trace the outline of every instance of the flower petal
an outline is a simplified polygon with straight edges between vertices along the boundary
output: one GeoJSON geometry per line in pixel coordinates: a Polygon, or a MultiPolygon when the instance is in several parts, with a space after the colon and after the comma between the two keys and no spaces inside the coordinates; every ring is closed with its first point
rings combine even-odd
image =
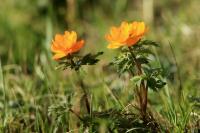
{"type": "Polygon", "coordinates": [[[126,44],[129,46],[135,45],[141,38],[141,36],[137,36],[139,37],[129,38],[126,42],[126,44]]]}
{"type": "Polygon", "coordinates": [[[144,22],[140,22],[137,24],[136,33],[135,35],[140,36],[138,35],[143,35],[145,32],[145,26],[144,22]]]}
{"type": "Polygon", "coordinates": [[[112,36],[110,34],[106,34],[108,35],[105,35],[106,40],[108,41],[112,41],[112,36]]]}
{"type": "Polygon", "coordinates": [[[116,43],[111,43],[106,47],[110,49],[114,49],[118,48],[123,45],[123,44],[115,42],[116,43]]]}
{"type": "Polygon", "coordinates": [[[80,40],[82,41],[79,41],[72,46],[74,47],[71,47],[69,51],[71,52],[69,53],[73,53],[78,51],[82,48],[84,44],[84,40],[80,40]]]}
{"type": "Polygon", "coordinates": [[[63,36],[60,34],[56,34],[55,39],[56,43],[58,41],[60,41],[58,42],[63,41],[63,36]]]}
{"type": "Polygon", "coordinates": [[[125,45],[130,46],[137,44],[137,43],[147,31],[147,29],[144,22],[139,22],[135,21],[131,23],[125,22],[125,21],[121,23],[120,27],[111,27],[110,34],[109,34],[105,36],[106,40],[110,43],[108,46],[108,48],[113,49],[118,48],[125,45]]]}
{"type": "Polygon", "coordinates": [[[53,57],[54,60],[57,60],[66,56],[68,54],[66,54],[62,52],[58,53],[56,53],[53,57]]]}
{"type": "Polygon", "coordinates": [[[75,52],[79,50],[83,47],[84,41],[85,40],[78,41],[77,43],[77,33],[74,31],[68,32],[70,31],[65,31],[64,35],[58,34],[56,34],[55,39],[54,41],[53,39],[51,46],[51,51],[56,54],[52,57],[57,60],[69,54],[70,53],[71,53],[75,52]]]}
{"type": "Polygon", "coordinates": [[[59,45],[55,42],[53,40],[51,47],[51,51],[55,53],[57,53],[61,51],[63,49],[61,45],[59,45]]]}
{"type": "Polygon", "coordinates": [[[77,35],[75,31],[70,31],[72,32],[65,31],[64,38],[64,45],[65,49],[70,49],[68,48],[72,47],[73,44],[76,43],[77,39],[77,35]]]}

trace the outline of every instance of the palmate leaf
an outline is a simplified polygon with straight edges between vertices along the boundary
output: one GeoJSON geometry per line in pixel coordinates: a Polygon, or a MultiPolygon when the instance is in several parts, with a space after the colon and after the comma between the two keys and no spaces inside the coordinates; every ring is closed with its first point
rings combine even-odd
{"type": "Polygon", "coordinates": [[[138,45],[145,45],[150,46],[148,45],[152,46],[159,47],[159,44],[158,43],[151,40],[140,40],[138,43],[138,45]]]}
{"type": "Polygon", "coordinates": [[[134,77],[130,79],[134,85],[140,86],[140,85],[142,81],[143,80],[147,77],[144,75],[136,75],[138,76],[134,76],[134,77]]]}
{"type": "Polygon", "coordinates": [[[99,52],[95,54],[88,53],[90,54],[86,54],[85,56],[78,56],[72,55],[69,57],[67,57],[67,59],[59,61],[59,65],[55,68],[60,69],[68,69],[68,68],[76,70],[76,71],[80,69],[81,66],[86,65],[93,65],[95,64],[100,60],[96,58],[104,53],[103,52],[99,52]]]}
{"type": "Polygon", "coordinates": [[[156,88],[160,88],[159,89],[164,87],[166,84],[167,83],[163,81],[159,79],[159,80],[156,81],[156,88]]]}
{"type": "Polygon", "coordinates": [[[100,60],[96,58],[104,53],[102,52],[98,52],[98,53],[93,55],[90,53],[84,56],[83,57],[80,61],[79,59],[79,64],[84,65],[94,65],[95,64],[100,60]]]}
{"type": "Polygon", "coordinates": [[[152,78],[148,78],[147,81],[148,87],[154,91],[157,91],[162,88],[166,85],[166,83],[159,79],[158,79],[151,77],[152,78]]]}
{"type": "Polygon", "coordinates": [[[149,76],[150,77],[156,77],[162,74],[162,69],[160,68],[155,68],[145,67],[143,68],[145,73],[145,74],[149,76]]]}
{"type": "Polygon", "coordinates": [[[140,64],[148,64],[149,62],[147,58],[143,57],[138,57],[137,60],[140,64]]]}
{"type": "MultiPolygon", "coordinates": [[[[134,58],[131,53],[129,48],[125,47],[121,50],[121,53],[116,57],[114,59],[111,63],[117,70],[117,71],[120,75],[125,72],[131,72],[129,71],[133,72],[135,68],[133,67],[135,67],[135,63],[134,58]]],[[[143,50],[143,47],[139,46],[139,48],[137,45],[137,48],[131,49],[134,54],[137,55],[136,59],[139,64],[147,64],[149,63],[148,54],[146,54],[139,50],[143,50]]],[[[153,54],[152,53],[149,49],[149,51],[147,49],[145,50],[149,52],[147,52],[145,53],[149,53],[153,54]]]]}
{"type": "Polygon", "coordinates": [[[144,68],[144,71],[147,77],[147,83],[148,87],[154,91],[157,91],[165,86],[167,84],[163,81],[162,81],[160,77],[161,77],[161,72],[162,74],[161,68],[153,68],[148,67],[144,68]]]}
{"type": "Polygon", "coordinates": [[[118,54],[120,55],[114,58],[114,59],[110,64],[114,66],[117,70],[117,71],[120,75],[125,72],[129,71],[133,71],[135,65],[132,58],[130,53],[128,52],[124,52],[120,54],[118,54]]]}
{"type": "Polygon", "coordinates": [[[132,46],[131,49],[132,47],[133,51],[136,55],[142,55],[145,56],[143,55],[147,56],[151,55],[155,56],[154,52],[151,51],[150,46],[159,47],[159,44],[156,42],[149,40],[139,40],[141,41],[137,42],[137,44],[132,46]]]}
{"type": "Polygon", "coordinates": [[[135,51],[135,54],[138,55],[148,55],[146,56],[151,55],[155,56],[155,55],[150,49],[142,47],[142,46],[138,47],[137,47],[135,51]]]}

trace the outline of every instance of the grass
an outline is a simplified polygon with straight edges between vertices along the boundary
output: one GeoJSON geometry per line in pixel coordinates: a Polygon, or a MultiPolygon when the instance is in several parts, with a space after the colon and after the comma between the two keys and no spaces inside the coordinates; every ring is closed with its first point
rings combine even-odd
{"type": "MultiPolygon", "coordinates": [[[[119,24],[122,20],[143,20],[143,15],[142,2],[137,1],[124,0],[124,2],[117,0],[115,4],[108,3],[107,0],[89,1],[85,1],[77,0],[76,4],[71,3],[44,0],[32,2],[30,6],[30,0],[24,0],[17,2],[10,0],[6,0],[5,3],[0,5],[0,94],[0,131],[10,133],[19,132],[40,132],[45,133],[54,132],[82,132],[86,131],[106,132],[110,131],[109,127],[114,128],[113,122],[117,123],[115,132],[145,132],[150,128],[142,125],[137,115],[126,115],[133,113],[138,112],[134,105],[134,96],[133,85],[129,83],[129,75],[125,74],[119,77],[114,68],[107,66],[119,51],[110,51],[106,49],[107,42],[105,41],[104,36],[110,26],[119,24]],[[84,67],[79,75],[70,70],[55,70],[56,62],[52,60],[52,55],[50,51],[50,45],[54,34],[58,32],[62,33],[66,29],[74,29],[83,37],[87,40],[86,46],[83,50],[82,54],[89,52],[104,51],[104,55],[100,57],[101,61],[94,66],[84,67]],[[82,97],[82,91],[79,82],[80,78],[83,81],[88,91],[91,109],[95,118],[91,120],[87,113],[82,97]],[[71,105],[75,111],[80,109],[80,115],[68,110],[71,105]],[[80,120],[79,115],[84,120],[80,120]],[[84,125],[89,125],[86,129],[84,125]]],[[[200,49],[199,45],[200,41],[199,37],[199,1],[195,0],[186,2],[178,1],[169,1],[163,0],[158,2],[154,0],[154,19],[149,23],[150,31],[145,38],[150,38],[159,42],[161,46],[157,49],[155,49],[156,57],[159,62],[153,65],[162,67],[164,71],[163,76],[167,84],[163,89],[156,93],[150,90],[148,99],[149,104],[148,107],[162,131],[178,133],[185,132],[193,132],[197,133],[200,129],[200,113],[199,68],[200,57],[199,53],[200,49]],[[175,59],[169,44],[170,40],[177,62],[175,59]],[[180,82],[178,70],[180,74],[182,89],[179,90],[180,82]],[[178,69],[176,63],[178,63],[178,69]]]]}

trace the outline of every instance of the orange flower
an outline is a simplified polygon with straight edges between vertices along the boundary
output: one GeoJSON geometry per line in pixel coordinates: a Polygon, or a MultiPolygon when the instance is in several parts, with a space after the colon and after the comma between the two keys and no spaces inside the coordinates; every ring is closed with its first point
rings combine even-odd
{"type": "Polygon", "coordinates": [[[126,22],[122,22],[120,26],[121,27],[111,27],[110,34],[107,34],[106,36],[106,40],[109,41],[110,45],[109,43],[108,48],[113,49],[118,48],[125,45],[127,46],[131,46],[136,44],[142,37],[147,31],[147,27],[145,26],[144,22],[134,22],[130,23],[126,22]]]}
{"type": "Polygon", "coordinates": [[[69,54],[79,51],[83,46],[84,44],[84,40],[77,41],[77,35],[75,31],[70,31],[72,32],[66,31],[65,31],[64,35],[58,34],[56,34],[55,38],[56,39],[52,41],[51,50],[51,51],[56,54],[53,57],[53,59],[57,60],[66,56],[69,54]]]}

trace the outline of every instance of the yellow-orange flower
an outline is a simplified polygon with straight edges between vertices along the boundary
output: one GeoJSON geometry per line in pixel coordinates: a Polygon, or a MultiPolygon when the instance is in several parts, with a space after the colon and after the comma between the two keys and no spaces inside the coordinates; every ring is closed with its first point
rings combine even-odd
{"type": "Polygon", "coordinates": [[[51,49],[52,52],[56,54],[53,57],[53,59],[57,60],[66,56],[69,54],[79,51],[83,46],[84,44],[84,40],[77,41],[77,35],[75,31],[70,31],[72,32],[66,31],[65,31],[64,35],[58,34],[56,34],[55,38],[52,42],[51,49]]]}
{"type": "Polygon", "coordinates": [[[110,32],[110,34],[108,34],[105,36],[107,41],[109,41],[109,43],[108,48],[113,49],[118,48],[122,46],[131,46],[137,43],[143,36],[147,31],[147,27],[146,27],[144,22],[134,22],[130,23],[126,22],[122,22],[120,26],[118,27],[111,27],[110,32]]]}

